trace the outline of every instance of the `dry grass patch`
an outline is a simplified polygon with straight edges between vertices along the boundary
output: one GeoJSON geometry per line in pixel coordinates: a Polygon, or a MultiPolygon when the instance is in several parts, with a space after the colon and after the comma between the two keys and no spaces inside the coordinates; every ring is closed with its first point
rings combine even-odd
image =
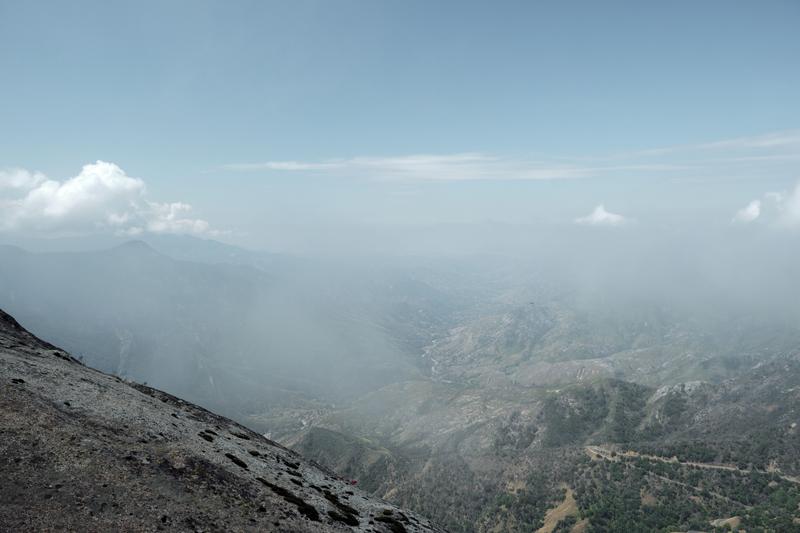
{"type": "Polygon", "coordinates": [[[558,505],[546,513],[544,524],[536,533],[552,533],[561,520],[569,516],[578,516],[578,508],[572,491],[568,486],[563,486],[566,492],[563,501],[558,505]]]}

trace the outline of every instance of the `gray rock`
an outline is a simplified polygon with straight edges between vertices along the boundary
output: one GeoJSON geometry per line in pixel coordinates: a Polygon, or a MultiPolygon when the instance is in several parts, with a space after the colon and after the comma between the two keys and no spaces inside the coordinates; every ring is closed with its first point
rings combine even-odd
{"type": "Polygon", "coordinates": [[[274,531],[295,532],[318,531],[444,531],[427,520],[359,491],[328,470],[234,422],[158,390],[126,381],[88,368],[62,350],[33,336],[8,315],[0,310],[0,531],[274,531]]]}

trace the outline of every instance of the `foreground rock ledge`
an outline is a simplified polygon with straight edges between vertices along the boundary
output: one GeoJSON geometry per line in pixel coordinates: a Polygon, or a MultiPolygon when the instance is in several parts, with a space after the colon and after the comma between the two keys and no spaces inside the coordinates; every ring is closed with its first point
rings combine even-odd
{"type": "Polygon", "coordinates": [[[4,311],[0,311],[0,531],[274,531],[278,532],[343,531],[400,532],[445,531],[422,518],[366,494],[338,479],[332,472],[235,423],[168,394],[87,368],[62,350],[31,335],[4,311]]]}

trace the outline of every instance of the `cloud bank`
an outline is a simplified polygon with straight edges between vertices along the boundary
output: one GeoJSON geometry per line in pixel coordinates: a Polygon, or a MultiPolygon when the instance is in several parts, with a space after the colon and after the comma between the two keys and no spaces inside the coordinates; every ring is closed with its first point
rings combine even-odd
{"type": "Polygon", "coordinates": [[[145,182],[139,178],[129,177],[117,164],[101,161],[84,166],[78,175],[63,181],[49,179],[41,173],[18,169],[0,172],[0,230],[55,234],[76,234],[100,231],[110,231],[120,234],[137,235],[145,232],[162,233],[188,233],[197,235],[214,234],[206,221],[189,217],[191,206],[180,202],[160,203],[147,200],[145,182]]]}

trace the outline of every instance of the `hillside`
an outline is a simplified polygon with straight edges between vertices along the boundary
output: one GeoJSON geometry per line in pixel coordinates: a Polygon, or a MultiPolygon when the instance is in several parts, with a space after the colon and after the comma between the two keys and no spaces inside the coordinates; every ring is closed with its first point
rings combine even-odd
{"type": "Polygon", "coordinates": [[[87,368],[62,350],[31,335],[6,313],[0,311],[0,479],[0,531],[78,530],[83,531],[362,531],[381,532],[442,531],[424,518],[370,496],[324,468],[234,422],[162,392],[87,368]]]}
{"type": "Polygon", "coordinates": [[[789,356],[742,369],[739,376],[719,383],[693,382],[656,388],[613,379],[597,379],[556,389],[511,388],[490,389],[429,382],[386,387],[346,409],[333,413],[290,441],[294,448],[345,475],[357,477],[375,494],[428,515],[455,531],[531,531],[548,525],[559,531],[706,531],[732,517],[747,531],[800,531],[800,433],[800,360],[789,356]]]}

